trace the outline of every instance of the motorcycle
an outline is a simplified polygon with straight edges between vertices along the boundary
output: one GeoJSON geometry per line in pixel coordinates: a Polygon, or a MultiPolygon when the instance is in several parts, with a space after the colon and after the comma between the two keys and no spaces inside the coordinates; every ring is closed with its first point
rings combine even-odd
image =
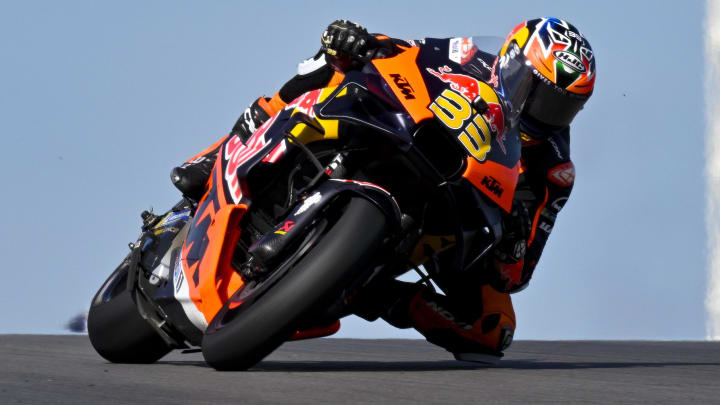
{"type": "Polygon", "coordinates": [[[184,198],[163,215],[143,212],[142,233],[124,260],[94,296],[88,315],[88,334],[97,353],[111,362],[152,363],[174,349],[201,351],[207,363],[218,370],[244,370],[253,366],[286,341],[333,335],[340,327],[339,319],[357,310],[373,285],[415,269],[429,286],[433,283],[449,294],[454,287],[450,280],[479,269],[502,236],[501,212],[509,212],[520,169],[520,139],[507,120],[507,107],[493,87],[472,75],[472,66],[450,63],[443,51],[428,44],[410,47],[392,58],[370,60],[361,70],[349,71],[340,85],[306,92],[258,128],[247,140],[231,134],[218,141],[220,146],[205,195],[197,202],[184,198]],[[436,252],[453,247],[453,265],[438,272],[436,252]]]}

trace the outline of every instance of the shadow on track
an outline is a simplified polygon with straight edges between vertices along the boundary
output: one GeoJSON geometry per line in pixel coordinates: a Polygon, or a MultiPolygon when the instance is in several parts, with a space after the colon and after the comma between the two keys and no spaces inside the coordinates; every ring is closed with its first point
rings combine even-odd
{"type": "MultiPolygon", "coordinates": [[[[418,361],[396,362],[358,361],[262,361],[248,372],[390,372],[460,371],[465,370],[492,369],[554,370],[593,369],[645,368],[655,368],[685,366],[720,366],[720,363],[664,362],[552,362],[528,360],[508,360],[502,361],[497,365],[463,362],[448,360],[446,361],[418,361]]],[[[156,364],[176,366],[192,366],[210,368],[207,364],[201,361],[160,361],[156,364]]]]}
{"type": "MultiPolygon", "coordinates": [[[[492,367],[491,365],[452,361],[420,361],[398,362],[346,361],[262,361],[252,368],[249,372],[291,372],[295,371],[308,372],[376,372],[380,371],[405,372],[441,371],[462,370],[471,370],[492,367]]],[[[159,361],[155,364],[177,366],[190,366],[210,368],[204,361],[159,361]]]]}
{"type": "Polygon", "coordinates": [[[496,367],[509,369],[544,370],[600,369],[633,368],[656,368],[686,366],[720,366],[720,363],[714,362],[553,362],[529,360],[507,360],[502,362],[496,367]]]}
{"type": "MultiPolygon", "coordinates": [[[[496,366],[486,364],[462,362],[448,360],[446,361],[419,361],[397,362],[353,361],[262,361],[252,368],[249,372],[285,372],[292,371],[315,372],[370,372],[385,371],[408,372],[461,370],[469,370],[487,368],[496,366]]],[[[155,363],[160,365],[181,366],[189,366],[210,368],[204,361],[161,361],[155,363]]]]}

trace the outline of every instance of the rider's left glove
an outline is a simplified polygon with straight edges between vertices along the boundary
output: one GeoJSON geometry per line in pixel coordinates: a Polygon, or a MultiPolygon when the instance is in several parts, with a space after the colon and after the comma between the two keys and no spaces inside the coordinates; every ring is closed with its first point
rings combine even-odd
{"type": "Polygon", "coordinates": [[[354,61],[366,62],[372,59],[386,57],[393,53],[394,48],[389,41],[381,41],[371,34],[362,26],[347,20],[336,20],[328,26],[321,38],[323,50],[329,55],[339,58],[348,58],[354,61]]]}

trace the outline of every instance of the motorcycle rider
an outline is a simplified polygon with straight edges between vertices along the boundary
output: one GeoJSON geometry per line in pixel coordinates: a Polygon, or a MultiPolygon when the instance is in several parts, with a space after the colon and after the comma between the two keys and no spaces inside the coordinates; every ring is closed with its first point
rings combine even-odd
{"type": "MultiPolygon", "coordinates": [[[[516,325],[510,294],[524,289],[528,284],[559,212],[569,197],[574,182],[575,170],[569,155],[569,125],[592,94],[595,77],[595,61],[591,45],[573,25],[557,18],[540,18],[521,23],[511,31],[497,56],[477,50],[470,38],[432,39],[405,41],[370,33],[361,26],[346,20],[338,20],[330,24],[322,36],[322,47],[314,57],[298,64],[298,73],[271,98],[262,97],[253,102],[238,119],[230,134],[246,139],[264,122],[296,98],[310,90],[339,84],[348,70],[360,68],[371,59],[391,57],[412,46],[430,46],[448,51],[448,63],[459,65],[493,87],[509,106],[511,126],[519,129],[522,141],[522,169],[511,213],[504,219],[502,240],[494,251],[490,272],[477,272],[469,279],[459,281],[461,292],[450,296],[441,295],[424,285],[397,281],[382,283],[373,290],[372,297],[355,313],[369,320],[375,320],[379,316],[398,328],[414,327],[429,341],[450,351],[460,360],[491,361],[510,345],[516,325]]],[[[171,180],[188,197],[198,199],[203,195],[221,140],[171,172],[171,180]]],[[[443,261],[442,252],[435,252],[441,268],[443,261]]]]}

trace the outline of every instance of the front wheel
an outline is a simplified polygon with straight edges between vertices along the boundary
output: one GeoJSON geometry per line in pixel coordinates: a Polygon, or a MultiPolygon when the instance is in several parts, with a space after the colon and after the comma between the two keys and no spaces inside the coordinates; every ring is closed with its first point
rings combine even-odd
{"type": "Polygon", "coordinates": [[[384,214],[372,203],[360,197],[353,197],[340,218],[328,225],[324,233],[314,241],[307,254],[298,259],[280,280],[253,302],[242,304],[230,318],[227,313],[219,313],[211,324],[202,341],[202,352],[207,363],[218,370],[242,370],[253,366],[274,350],[290,337],[306,316],[339,297],[340,289],[348,285],[370,260],[379,247],[386,232],[386,220],[384,214]],[[224,317],[229,320],[220,329],[213,326],[223,322],[217,317],[224,317]]]}
{"type": "Polygon", "coordinates": [[[94,297],[88,315],[88,333],[91,343],[97,352],[108,361],[115,363],[153,363],[168,353],[171,349],[146,320],[141,317],[131,291],[127,287],[128,274],[132,269],[127,258],[109,277],[94,297]]]}

